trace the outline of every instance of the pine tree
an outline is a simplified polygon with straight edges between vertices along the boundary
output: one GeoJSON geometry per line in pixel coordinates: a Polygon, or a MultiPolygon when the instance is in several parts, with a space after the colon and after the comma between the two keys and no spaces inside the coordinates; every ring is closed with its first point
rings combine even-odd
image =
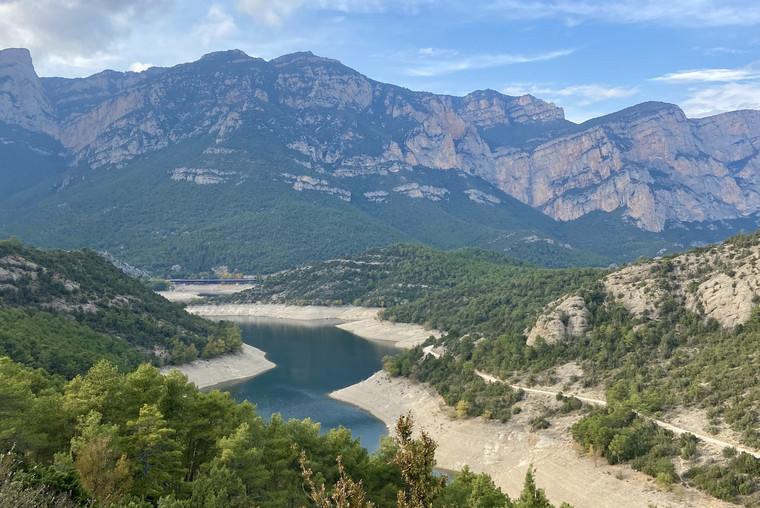
{"type": "Polygon", "coordinates": [[[410,411],[407,415],[400,416],[396,424],[396,441],[398,448],[394,461],[400,469],[402,478],[406,485],[406,489],[399,491],[397,495],[398,508],[429,508],[433,506],[433,501],[445,485],[446,479],[442,477],[437,477],[432,473],[436,463],[435,458],[436,443],[423,431],[419,439],[412,438],[414,420],[410,411]]]}
{"type": "Polygon", "coordinates": [[[79,420],[77,435],[71,440],[71,451],[74,467],[78,472],[81,483],[92,497],[105,506],[118,502],[128,491],[132,482],[130,471],[130,465],[126,455],[121,453],[116,449],[117,429],[116,425],[105,425],[101,423],[101,415],[94,411],[79,420]]]}
{"type": "Polygon", "coordinates": [[[535,472],[532,466],[530,466],[526,474],[523,489],[520,496],[517,500],[514,506],[516,508],[554,508],[552,504],[549,501],[543,489],[538,488],[535,482],[535,472]]]}
{"type": "Polygon", "coordinates": [[[167,426],[162,414],[155,405],[146,404],[141,407],[138,418],[127,422],[127,429],[130,435],[127,439],[128,456],[134,464],[135,491],[151,499],[157,499],[163,494],[168,494],[174,491],[180,482],[183,476],[180,447],[174,437],[175,431],[167,426]]]}

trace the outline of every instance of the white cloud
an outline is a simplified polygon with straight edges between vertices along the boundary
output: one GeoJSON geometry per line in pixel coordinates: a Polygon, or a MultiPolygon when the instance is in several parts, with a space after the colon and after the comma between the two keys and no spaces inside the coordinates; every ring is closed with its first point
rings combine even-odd
{"type": "Polygon", "coordinates": [[[235,34],[238,30],[234,18],[225,11],[221,6],[215,4],[210,7],[204,20],[194,28],[194,33],[200,40],[203,46],[208,46],[215,41],[229,37],[235,34]]]}
{"type": "Polygon", "coordinates": [[[710,68],[680,71],[666,74],[652,79],[653,80],[678,85],[690,84],[687,90],[687,97],[681,104],[682,108],[688,116],[701,117],[739,109],[760,109],[760,68],[754,63],[743,67],[735,68],[710,68]]]}
{"type": "Polygon", "coordinates": [[[282,24],[285,18],[289,17],[297,9],[302,6],[305,0],[238,0],[236,5],[239,10],[266,24],[277,26],[282,24]]]}
{"type": "Polygon", "coordinates": [[[136,73],[142,72],[152,67],[153,67],[153,65],[148,63],[140,62],[134,62],[129,66],[128,70],[132,72],[138,72],[136,73]]]}
{"type": "Polygon", "coordinates": [[[171,7],[173,0],[134,0],[127,2],[120,0],[34,0],[2,0],[0,4],[0,47],[25,47],[31,50],[36,60],[43,64],[50,62],[62,66],[86,68],[116,60],[113,54],[117,49],[118,43],[131,33],[134,28],[143,25],[171,7]]]}
{"type": "Polygon", "coordinates": [[[754,0],[578,0],[495,0],[489,4],[489,11],[496,11],[506,17],[514,19],[529,19],[556,18],[564,20],[569,27],[587,20],[595,20],[613,23],[652,23],[683,26],[752,26],[760,24],[760,3],[754,0]]]}
{"type": "Polygon", "coordinates": [[[740,54],[748,52],[746,50],[742,49],[724,46],[714,46],[716,47],[702,48],[694,48],[697,50],[703,51],[705,54],[712,55],[740,54]]]}
{"type": "Polygon", "coordinates": [[[564,49],[541,53],[531,54],[517,54],[509,53],[462,55],[449,49],[449,54],[440,49],[425,48],[412,60],[405,62],[407,66],[406,73],[411,76],[426,77],[438,76],[468,70],[490,68],[516,64],[550,60],[573,54],[574,49],[564,49]]]}
{"type": "Polygon", "coordinates": [[[749,68],[738,68],[734,69],[722,68],[708,68],[702,69],[680,71],[666,74],[658,77],[652,78],[655,81],[660,81],[674,83],[697,82],[730,82],[755,79],[760,78],[760,71],[749,68]]]}
{"type": "Polygon", "coordinates": [[[687,100],[681,106],[689,117],[702,117],[740,109],[760,109],[760,83],[730,83],[693,90],[687,100]]]}
{"type": "Polygon", "coordinates": [[[608,100],[631,97],[638,93],[638,89],[634,87],[609,86],[601,84],[591,84],[560,86],[525,84],[516,83],[508,85],[502,88],[502,92],[509,95],[521,95],[530,94],[541,98],[559,102],[565,102],[560,99],[572,99],[575,105],[583,107],[608,100]]]}
{"type": "Polygon", "coordinates": [[[436,0],[237,0],[236,5],[238,10],[249,15],[260,22],[273,26],[281,26],[287,18],[302,10],[316,10],[335,11],[345,13],[375,13],[386,12],[392,9],[411,14],[416,13],[423,7],[434,4],[436,0]]]}
{"type": "Polygon", "coordinates": [[[420,48],[416,51],[418,55],[424,57],[454,57],[459,55],[458,51],[453,49],[426,47],[424,48],[420,48]]]}

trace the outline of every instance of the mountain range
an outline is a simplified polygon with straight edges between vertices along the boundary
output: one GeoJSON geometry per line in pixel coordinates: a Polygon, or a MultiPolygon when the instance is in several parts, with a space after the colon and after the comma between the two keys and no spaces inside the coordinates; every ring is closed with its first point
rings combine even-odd
{"type": "Polygon", "coordinates": [[[529,95],[515,97],[484,89],[459,97],[418,92],[372,80],[338,62],[305,51],[266,61],[235,50],[209,54],[194,62],[136,73],[107,71],[85,78],[39,78],[27,49],[0,50],[0,234],[17,236],[38,245],[68,248],[89,246],[156,273],[198,274],[222,265],[230,271],[265,272],[399,242],[418,242],[442,248],[477,245],[549,266],[602,265],[718,240],[760,224],[760,111],[739,111],[689,120],[676,105],[648,102],[579,124],[566,120],[562,108],[529,95]]]}

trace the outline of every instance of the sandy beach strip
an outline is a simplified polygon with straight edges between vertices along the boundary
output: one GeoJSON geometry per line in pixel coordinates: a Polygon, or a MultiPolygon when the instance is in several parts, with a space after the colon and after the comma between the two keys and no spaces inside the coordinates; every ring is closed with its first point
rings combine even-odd
{"type": "Polygon", "coordinates": [[[239,352],[224,355],[206,360],[200,359],[184,365],[170,366],[160,369],[164,374],[172,370],[179,370],[187,376],[189,381],[201,389],[252,378],[274,368],[275,364],[266,358],[264,351],[244,343],[239,352]]]}
{"type": "Polygon", "coordinates": [[[467,464],[473,471],[488,473],[501,488],[513,498],[519,496],[526,470],[531,464],[536,468],[538,484],[557,505],[565,501],[576,507],[642,508],[648,506],[693,507],[724,507],[733,506],[690,489],[675,487],[671,492],[658,488],[652,479],[625,466],[609,466],[604,459],[595,459],[581,454],[570,437],[569,428],[578,416],[565,416],[555,421],[549,429],[531,433],[529,419],[533,413],[526,405],[531,398],[523,404],[524,411],[505,424],[476,418],[455,419],[441,397],[431,388],[404,378],[392,378],[382,371],[364,381],[332,393],[331,397],[367,410],[392,429],[399,415],[413,412],[418,430],[423,428],[438,444],[436,456],[439,468],[457,471],[467,464]]]}
{"type": "Polygon", "coordinates": [[[335,326],[368,340],[389,342],[400,348],[410,348],[425,341],[431,336],[439,337],[443,334],[437,330],[429,330],[418,324],[396,323],[379,319],[378,315],[381,309],[377,308],[350,306],[303,306],[280,304],[268,304],[256,303],[254,304],[205,305],[191,305],[186,308],[188,312],[208,318],[258,317],[312,322],[322,320],[334,322],[335,326]]]}

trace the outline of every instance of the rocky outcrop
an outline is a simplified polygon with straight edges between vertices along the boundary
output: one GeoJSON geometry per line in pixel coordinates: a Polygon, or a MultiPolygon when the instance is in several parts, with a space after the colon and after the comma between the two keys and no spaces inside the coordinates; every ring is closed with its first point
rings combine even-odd
{"type": "MultiPolygon", "coordinates": [[[[665,304],[676,304],[705,319],[713,319],[726,328],[734,327],[747,321],[760,303],[760,233],[750,237],[739,237],[720,245],[691,251],[681,255],[634,264],[608,274],[602,281],[606,297],[606,305],[622,305],[632,316],[644,320],[656,320],[661,318],[665,304]]],[[[548,305],[530,329],[526,330],[527,344],[533,346],[541,339],[548,345],[583,336],[590,328],[590,313],[583,298],[578,295],[569,295],[548,305]]]]}
{"type": "Polygon", "coordinates": [[[548,345],[583,336],[589,328],[590,313],[583,298],[577,295],[573,295],[551,303],[537,320],[533,327],[527,333],[527,344],[534,347],[541,338],[548,345]]]}
{"type": "Polygon", "coordinates": [[[485,178],[497,183],[504,191],[560,220],[573,220],[597,209],[607,212],[621,210],[644,230],[661,231],[670,223],[718,220],[745,216],[760,211],[760,188],[757,177],[760,166],[760,112],[742,111],[699,120],[688,120],[679,108],[665,104],[649,103],[583,124],[573,132],[544,143],[528,151],[518,150],[497,157],[494,173],[482,172],[485,178]]]}
{"type": "Polygon", "coordinates": [[[47,99],[40,80],[35,71],[29,51],[25,49],[15,48],[0,50],[0,121],[12,125],[17,125],[25,129],[55,135],[57,131],[53,108],[47,99]]]}
{"type": "Polygon", "coordinates": [[[238,173],[231,171],[226,171],[208,168],[200,168],[178,167],[170,172],[170,178],[174,181],[184,181],[193,183],[199,185],[213,185],[225,183],[229,181],[231,177],[234,177],[238,173]]]}
{"type": "Polygon", "coordinates": [[[604,282],[608,296],[621,304],[634,315],[656,319],[659,315],[662,302],[671,297],[691,311],[706,318],[713,318],[725,327],[733,327],[746,321],[760,301],[760,246],[755,242],[743,245],[734,240],[722,245],[690,252],[676,257],[632,265],[607,276],[604,282]]]}
{"type": "Polygon", "coordinates": [[[607,295],[612,299],[620,303],[635,316],[656,318],[658,314],[658,308],[663,299],[668,293],[657,277],[656,268],[656,262],[647,262],[626,267],[607,276],[604,280],[604,285],[607,295]]]}
{"type": "Polygon", "coordinates": [[[501,200],[497,196],[481,191],[477,189],[468,189],[464,191],[468,198],[472,201],[479,204],[484,204],[493,205],[500,204],[501,200]]]}
{"type": "Polygon", "coordinates": [[[402,194],[415,199],[426,199],[432,201],[439,201],[446,198],[449,193],[448,189],[427,185],[422,185],[418,183],[408,183],[393,188],[394,192],[402,194]]]}
{"type": "Polygon", "coordinates": [[[294,175],[286,173],[282,175],[286,180],[292,183],[293,190],[300,192],[306,190],[316,191],[328,194],[336,197],[344,201],[351,201],[351,192],[345,189],[332,186],[325,180],[305,175],[294,175]]]}

